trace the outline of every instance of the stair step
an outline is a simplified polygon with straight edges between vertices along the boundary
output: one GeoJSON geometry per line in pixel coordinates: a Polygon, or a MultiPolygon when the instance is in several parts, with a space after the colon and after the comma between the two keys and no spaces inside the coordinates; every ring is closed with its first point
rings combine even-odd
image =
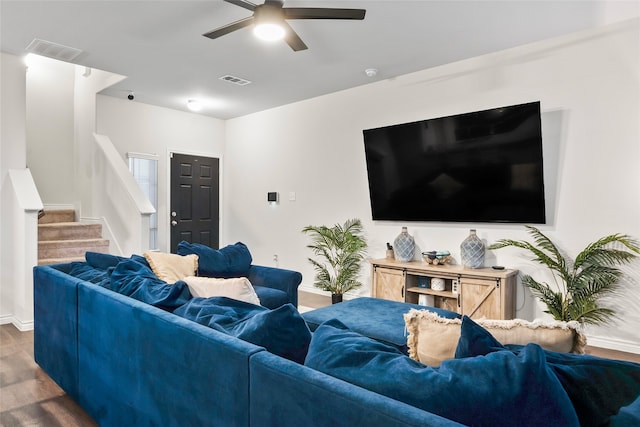
{"type": "Polygon", "coordinates": [[[76,239],[87,239],[102,238],[102,228],[101,224],[89,224],[74,222],[64,222],[60,223],[47,223],[38,225],[38,241],[76,239]]]}
{"type": "Polygon", "coordinates": [[[73,262],[81,262],[85,261],[85,257],[70,257],[68,258],[55,258],[39,259],[38,261],[38,265],[44,265],[61,264],[73,262]]]}
{"type": "Polygon", "coordinates": [[[75,240],[53,240],[49,241],[43,240],[39,241],[38,246],[38,258],[41,259],[60,258],[79,257],[83,258],[87,251],[106,253],[109,251],[109,241],[102,239],[79,239],[75,240]]]}
{"type": "Polygon", "coordinates": [[[38,265],[45,265],[65,263],[76,261],[85,261],[85,253],[89,251],[105,253],[109,253],[109,241],[102,239],[102,224],[80,223],[75,221],[75,212],[72,208],[62,210],[46,210],[38,222],[38,265]]]}
{"type": "Polygon", "coordinates": [[[75,221],[75,211],[72,209],[62,209],[60,210],[44,210],[44,214],[38,221],[39,224],[45,224],[65,222],[71,222],[75,221]]]}

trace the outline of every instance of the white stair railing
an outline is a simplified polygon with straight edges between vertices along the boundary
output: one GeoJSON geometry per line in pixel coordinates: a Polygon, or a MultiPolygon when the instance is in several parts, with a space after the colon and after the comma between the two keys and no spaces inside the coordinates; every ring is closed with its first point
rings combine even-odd
{"type": "Polygon", "coordinates": [[[93,198],[94,210],[103,220],[112,241],[111,251],[127,256],[135,253],[140,254],[149,249],[150,215],[155,213],[155,209],[130,172],[124,160],[119,154],[108,136],[93,133],[98,149],[96,153],[93,185],[94,193],[93,198]]]}
{"type": "Polygon", "coordinates": [[[17,329],[23,331],[33,329],[33,277],[32,268],[37,265],[38,243],[38,212],[42,209],[43,205],[29,169],[14,169],[8,170],[12,201],[8,204],[14,208],[6,212],[11,217],[1,219],[12,226],[3,230],[11,235],[3,234],[3,282],[11,285],[13,289],[2,296],[10,298],[11,312],[11,318],[7,320],[15,325],[17,329]]]}

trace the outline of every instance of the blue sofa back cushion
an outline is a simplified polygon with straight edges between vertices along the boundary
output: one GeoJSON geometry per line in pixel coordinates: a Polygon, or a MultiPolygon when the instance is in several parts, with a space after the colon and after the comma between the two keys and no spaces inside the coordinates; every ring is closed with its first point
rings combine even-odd
{"type": "MultiPolygon", "coordinates": [[[[606,424],[611,416],[617,414],[621,407],[628,405],[640,397],[640,365],[636,363],[599,358],[594,356],[566,353],[561,353],[545,350],[545,356],[548,364],[569,396],[577,413],[582,426],[600,426],[606,424]]],[[[455,354],[456,358],[472,357],[507,351],[517,355],[521,353],[525,347],[513,345],[504,346],[493,337],[491,333],[466,316],[462,319],[461,334],[455,354]]]]}
{"type": "Polygon", "coordinates": [[[104,287],[108,287],[110,283],[110,277],[113,267],[106,269],[96,269],[84,262],[72,262],[68,274],[79,279],[104,287]]]}
{"type": "Polygon", "coordinates": [[[88,265],[97,269],[106,270],[109,268],[114,267],[121,261],[130,260],[136,261],[144,265],[149,266],[148,263],[144,257],[139,255],[134,254],[129,258],[122,257],[114,255],[89,251],[85,253],[85,258],[88,265]]]}
{"type": "Polygon", "coordinates": [[[170,285],[158,278],[153,272],[149,266],[130,259],[125,259],[117,264],[112,270],[110,283],[107,288],[121,294],[125,295],[167,311],[172,311],[186,303],[192,297],[185,282],[179,281],[170,285]]]}
{"type": "Polygon", "coordinates": [[[304,320],[294,306],[289,303],[272,310],[256,305],[224,297],[212,297],[210,298],[195,298],[173,312],[175,314],[254,344],[264,347],[269,352],[301,364],[304,362],[311,339],[311,334],[304,320]]]}
{"type": "Polygon", "coordinates": [[[543,350],[535,344],[527,345],[519,355],[508,352],[499,352],[479,357],[444,361],[439,368],[428,367],[408,357],[395,348],[353,332],[334,318],[324,323],[314,332],[305,363],[309,367],[372,391],[412,405],[466,425],[494,427],[501,426],[534,426],[547,425],[578,426],[578,420],[569,398],[557,379],[547,366],[543,350]]]}
{"type": "Polygon", "coordinates": [[[246,245],[240,242],[216,250],[204,245],[183,241],[178,244],[177,251],[178,255],[187,255],[194,254],[198,255],[198,276],[225,278],[248,276],[247,275],[252,262],[252,257],[246,245]]]}

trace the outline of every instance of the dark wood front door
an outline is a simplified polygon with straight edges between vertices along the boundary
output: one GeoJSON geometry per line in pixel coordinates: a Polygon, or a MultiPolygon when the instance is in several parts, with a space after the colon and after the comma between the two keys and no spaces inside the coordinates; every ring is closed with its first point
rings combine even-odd
{"type": "Polygon", "coordinates": [[[170,208],[171,252],[176,253],[178,243],[183,240],[193,243],[200,243],[217,249],[219,245],[219,159],[213,158],[172,153],[171,158],[170,208]]]}

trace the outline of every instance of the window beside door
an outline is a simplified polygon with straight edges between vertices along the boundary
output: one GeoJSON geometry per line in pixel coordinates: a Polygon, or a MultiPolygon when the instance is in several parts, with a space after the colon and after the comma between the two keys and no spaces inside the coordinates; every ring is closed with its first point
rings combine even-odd
{"type": "Polygon", "coordinates": [[[150,215],[149,242],[149,248],[153,250],[158,248],[158,179],[158,156],[153,154],[137,153],[127,153],[129,169],[141,188],[157,212],[150,215]]]}

